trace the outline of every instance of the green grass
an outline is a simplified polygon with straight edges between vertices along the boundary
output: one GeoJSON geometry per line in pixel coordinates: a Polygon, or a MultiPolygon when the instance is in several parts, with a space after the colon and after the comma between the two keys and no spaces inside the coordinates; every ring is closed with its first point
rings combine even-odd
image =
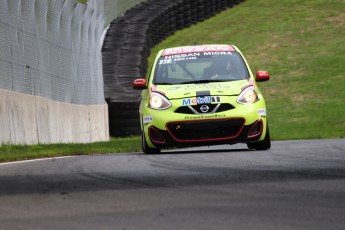
{"type": "Polygon", "coordinates": [[[76,0],[79,2],[83,4],[87,4],[87,0],[76,0]]]}
{"type": "Polygon", "coordinates": [[[192,27],[179,31],[165,40],[153,49],[150,59],[151,64],[155,53],[162,48],[192,44],[223,43],[234,44],[240,48],[249,62],[254,73],[260,69],[268,70],[271,75],[271,81],[259,84],[266,100],[272,139],[276,140],[295,139],[344,138],[345,134],[345,14],[345,0],[307,0],[303,1],[293,0],[247,0],[242,3],[192,27]]]}
{"type": "MultiPolygon", "coordinates": [[[[259,84],[266,98],[272,140],[302,139],[345,138],[345,13],[345,0],[280,0],[246,0],[246,1],[207,20],[177,32],[152,49],[149,62],[151,63],[155,54],[162,48],[192,44],[223,43],[235,44],[243,51],[254,72],[260,69],[268,70],[271,74],[271,81],[259,84]]],[[[69,144],[22,146],[4,145],[0,146],[0,162],[25,159],[70,155],[110,153],[140,151],[140,137],[120,139],[113,138],[108,142],[88,144],[69,144]]]]}
{"type": "Polygon", "coordinates": [[[136,152],[141,151],[140,137],[130,137],[126,138],[111,138],[109,142],[100,142],[88,144],[59,144],[37,145],[9,145],[5,144],[0,146],[0,162],[4,162],[20,160],[26,160],[40,158],[57,157],[61,156],[80,155],[91,155],[96,154],[115,153],[136,152]]]}

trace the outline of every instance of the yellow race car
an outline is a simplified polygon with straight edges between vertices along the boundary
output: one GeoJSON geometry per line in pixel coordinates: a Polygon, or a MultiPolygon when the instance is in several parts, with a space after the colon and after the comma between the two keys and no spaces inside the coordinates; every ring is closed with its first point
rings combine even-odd
{"type": "Polygon", "coordinates": [[[247,143],[248,148],[260,150],[268,150],[271,145],[264,97],[258,87],[257,82],[267,81],[270,77],[268,71],[258,71],[254,77],[248,64],[240,50],[233,45],[214,44],[216,45],[201,45],[170,48],[161,50],[157,55],[150,73],[147,79],[135,79],[132,88],[142,90],[140,108],[140,113],[142,136],[142,148],[144,153],[159,153],[161,149],[175,147],[197,146],[226,144],[247,143]]]}

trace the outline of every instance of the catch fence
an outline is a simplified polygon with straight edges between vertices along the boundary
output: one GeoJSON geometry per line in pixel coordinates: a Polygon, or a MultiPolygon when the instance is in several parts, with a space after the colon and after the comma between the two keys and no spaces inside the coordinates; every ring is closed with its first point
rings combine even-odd
{"type": "Polygon", "coordinates": [[[0,0],[0,88],[26,94],[45,97],[54,100],[74,104],[90,105],[95,104],[104,104],[104,99],[101,50],[101,38],[104,26],[104,14],[73,0],[0,0]]]}
{"type": "MultiPolygon", "coordinates": [[[[147,1],[145,0],[102,0],[104,3],[103,7],[104,13],[106,16],[105,22],[105,26],[108,26],[112,20],[118,17],[123,15],[129,9],[138,4],[147,1]]],[[[99,0],[94,0],[94,1],[97,6],[95,7],[102,7],[102,4],[98,3],[100,2],[95,2],[99,0]]]]}

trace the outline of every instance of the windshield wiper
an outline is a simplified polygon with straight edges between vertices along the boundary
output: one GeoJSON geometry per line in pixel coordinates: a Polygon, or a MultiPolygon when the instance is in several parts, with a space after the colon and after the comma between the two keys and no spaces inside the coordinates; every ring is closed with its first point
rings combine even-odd
{"type": "Polygon", "coordinates": [[[222,80],[193,80],[195,81],[190,81],[178,83],[181,84],[193,84],[204,83],[219,82],[225,82],[222,80]]]}
{"type": "Polygon", "coordinates": [[[175,85],[173,83],[163,82],[156,82],[153,84],[158,85],[175,85]]]}

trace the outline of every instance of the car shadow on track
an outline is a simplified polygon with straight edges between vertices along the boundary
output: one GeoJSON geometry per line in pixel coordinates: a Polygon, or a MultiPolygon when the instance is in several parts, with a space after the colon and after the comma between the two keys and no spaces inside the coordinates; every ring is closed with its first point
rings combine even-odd
{"type": "Polygon", "coordinates": [[[257,150],[249,149],[244,145],[243,145],[242,149],[240,145],[221,145],[219,146],[212,146],[198,147],[184,148],[180,148],[167,150],[163,150],[160,154],[194,154],[213,153],[222,153],[247,152],[254,152],[257,150]]]}

